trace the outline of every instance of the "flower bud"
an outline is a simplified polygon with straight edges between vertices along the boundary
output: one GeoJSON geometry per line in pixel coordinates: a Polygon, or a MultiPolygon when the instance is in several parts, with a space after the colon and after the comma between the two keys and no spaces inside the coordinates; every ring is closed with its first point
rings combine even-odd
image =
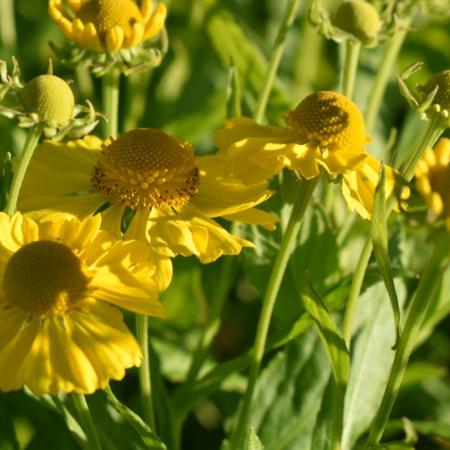
{"type": "Polygon", "coordinates": [[[37,115],[39,121],[50,127],[63,127],[69,123],[74,111],[74,96],[72,90],[66,82],[57,76],[47,74],[38,76],[28,82],[20,92],[20,98],[25,109],[30,113],[37,115]]]}
{"type": "Polygon", "coordinates": [[[374,6],[363,0],[349,0],[341,3],[332,22],[334,26],[351,35],[362,41],[374,39],[378,33],[381,27],[381,22],[378,12],[374,6]]]}

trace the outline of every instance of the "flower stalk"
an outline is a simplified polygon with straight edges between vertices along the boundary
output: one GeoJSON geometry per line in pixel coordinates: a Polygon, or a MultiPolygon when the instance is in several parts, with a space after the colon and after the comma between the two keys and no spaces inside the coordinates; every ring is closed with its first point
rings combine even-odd
{"type": "Polygon", "coordinates": [[[346,96],[351,99],[353,94],[356,76],[361,48],[361,43],[358,41],[353,41],[349,39],[345,43],[345,57],[343,69],[342,80],[342,93],[346,96]]]}
{"type": "Polygon", "coordinates": [[[102,450],[102,448],[98,434],[91,414],[86,400],[84,394],[72,393],[71,396],[74,405],[80,422],[88,440],[88,448],[91,450],[102,450]]]}
{"type": "Polygon", "coordinates": [[[309,180],[302,179],[296,201],[291,212],[290,218],[274,263],[265,294],[257,327],[255,342],[251,355],[250,369],[246,391],[235,423],[236,424],[230,440],[230,448],[237,449],[244,441],[247,431],[248,424],[253,396],[264,352],[273,310],[281,284],[289,259],[291,253],[295,244],[305,212],[319,179],[318,177],[309,180]]]}
{"type": "Polygon", "coordinates": [[[104,124],[104,137],[107,138],[111,137],[116,139],[118,132],[119,99],[120,79],[120,71],[116,68],[111,68],[102,78],[102,90],[103,112],[107,115],[107,120],[104,124]]]}
{"type": "Polygon", "coordinates": [[[296,16],[300,4],[300,0],[288,0],[287,6],[276,37],[272,50],[270,59],[265,77],[261,94],[259,98],[254,117],[256,122],[260,123],[264,117],[266,108],[271,90],[276,77],[277,70],[278,70],[285,46],[286,35],[292,24],[296,16]]]}
{"type": "Polygon", "coordinates": [[[7,54],[14,54],[16,49],[17,39],[14,10],[14,0],[2,0],[0,3],[0,42],[1,46],[5,49],[7,54]]]}
{"type": "Polygon", "coordinates": [[[379,68],[377,72],[375,80],[368,101],[365,120],[368,133],[372,130],[376,124],[376,119],[378,116],[386,88],[394,66],[398,58],[398,56],[408,32],[407,26],[396,33],[386,46],[382,55],[379,68]]]}
{"type": "MultiPolygon", "coordinates": [[[[343,336],[348,348],[350,347],[353,319],[365,275],[372,251],[373,247],[371,238],[368,238],[364,246],[357,264],[350,289],[347,305],[344,317],[343,336]]],[[[411,153],[408,159],[400,170],[400,174],[408,181],[411,180],[414,174],[414,169],[417,163],[426,149],[433,146],[447,127],[440,116],[435,116],[430,122],[422,138],[415,149],[411,153]]],[[[394,198],[392,197],[388,201],[387,208],[390,212],[394,204],[394,198]]]]}
{"type": "Polygon", "coordinates": [[[148,324],[148,317],[144,315],[138,314],[136,316],[136,322],[137,338],[143,354],[143,360],[138,370],[141,400],[144,415],[144,419],[151,429],[156,433],[156,424],[153,403],[152,387],[151,378],[149,355],[148,324]]]}
{"type": "Polygon", "coordinates": [[[27,169],[39,140],[44,129],[39,125],[36,125],[29,129],[24,146],[20,155],[16,170],[15,170],[5,210],[6,213],[11,216],[15,213],[18,199],[20,191],[27,169]]]}
{"type": "Polygon", "coordinates": [[[435,243],[433,252],[425,268],[414,296],[408,313],[406,319],[404,327],[399,339],[388,381],[381,404],[373,423],[368,440],[366,444],[366,448],[370,448],[378,444],[381,439],[402,382],[406,367],[417,340],[419,334],[431,300],[444,268],[447,263],[450,252],[450,240],[447,236],[443,239],[439,239],[435,243]]]}

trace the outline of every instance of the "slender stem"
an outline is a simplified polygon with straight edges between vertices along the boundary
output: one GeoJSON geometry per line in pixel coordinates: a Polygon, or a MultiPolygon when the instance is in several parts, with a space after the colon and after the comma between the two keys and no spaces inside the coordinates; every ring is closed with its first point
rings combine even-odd
{"type": "Polygon", "coordinates": [[[400,170],[402,175],[409,181],[411,180],[414,174],[415,167],[417,163],[421,157],[426,148],[432,147],[447,127],[444,121],[440,116],[436,116],[431,120],[429,125],[423,137],[400,170]]]}
{"type": "Polygon", "coordinates": [[[84,395],[76,393],[72,393],[71,396],[74,405],[79,419],[82,425],[88,440],[89,448],[93,450],[102,450],[102,448],[98,434],[87,403],[84,395]]]}
{"type": "Polygon", "coordinates": [[[15,53],[17,41],[17,36],[16,31],[14,9],[14,0],[0,0],[0,47],[3,47],[9,55],[15,53]]]}
{"type": "Polygon", "coordinates": [[[137,338],[143,353],[143,360],[141,365],[139,368],[139,376],[140,392],[145,421],[155,433],[156,431],[156,425],[153,404],[151,377],[150,369],[149,352],[148,329],[148,317],[143,315],[136,315],[136,320],[137,338]]]}
{"type": "Polygon", "coordinates": [[[25,174],[35,149],[42,133],[42,128],[38,125],[37,125],[29,129],[24,146],[19,156],[19,160],[14,175],[11,186],[5,211],[9,215],[13,215],[15,212],[18,198],[25,174]]]}
{"type": "Polygon", "coordinates": [[[288,0],[285,12],[273,46],[270,59],[262,89],[254,116],[255,122],[261,122],[264,117],[269,96],[272,88],[285,46],[285,40],[287,33],[293,22],[296,16],[298,8],[300,4],[300,0],[288,0]]]}
{"type": "Polygon", "coordinates": [[[313,192],[318,182],[318,177],[311,180],[302,180],[296,201],[293,207],[290,218],[274,263],[265,294],[256,333],[255,342],[251,355],[250,370],[246,391],[238,415],[235,428],[230,439],[230,448],[236,450],[242,444],[246,434],[254,391],[261,363],[263,356],[273,309],[289,258],[295,244],[304,214],[313,192]]]}
{"type": "Polygon", "coordinates": [[[373,246],[371,238],[368,238],[365,243],[360,255],[355,271],[349,293],[343,324],[343,338],[349,350],[350,348],[352,329],[352,324],[358,301],[365,274],[372,252],[373,246]]]}
{"type": "Polygon", "coordinates": [[[342,93],[349,98],[352,98],[356,76],[358,65],[361,46],[361,42],[354,42],[350,40],[347,40],[345,46],[345,57],[342,76],[342,93]]]}
{"type": "Polygon", "coordinates": [[[367,131],[371,132],[375,124],[385,92],[388,83],[401,48],[408,32],[407,25],[406,27],[398,31],[389,42],[384,49],[374,83],[372,87],[368,102],[365,121],[367,131]]]}
{"type": "Polygon", "coordinates": [[[120,70],[113,68],[102,77],[102,91],[103,111],[107,116],[107,120],[104,124],[104,138],[113,137],[117,137],[118,129],[119,98],[120,80],[120,70]]]}
{"type": "MultiPolygon", "coordinates": [[[[351,286],[344,319],[343,334],[348,348],[350,348],[351,335],[352,329],[352,323],[364,278],[371,255],[373,245],[370,236],[364,246],[356,267],[351,286]]],[[[427,129],[423,137],[414,150],[410,154],[408,159],[404,165],[400,170],[401,175],[409,182],[412,178],[414,173],[414,169],[418,161],[421,157],[426,148],[432,147],[445,129],[445,125],[440,117],[438,116],[431,120],[427,129]]],[[[387,208],[391,210],[395,202],[393,197],[390,197],[387,208]]]]}
{"type": "Polygon", "coordinates": [[[377,445],[381,439],[402,382],[406,367],[413,350],[429,305],[442,272],[443,267],[448,257],[450,249],[450,238],[439,239],[435,243],[434,250],[423,273],[413,299],[408,313],[406,319],[404,327],[399,339],[388,381],[380,407],[374,420],[366,446],[368,448],[377,445]]]}

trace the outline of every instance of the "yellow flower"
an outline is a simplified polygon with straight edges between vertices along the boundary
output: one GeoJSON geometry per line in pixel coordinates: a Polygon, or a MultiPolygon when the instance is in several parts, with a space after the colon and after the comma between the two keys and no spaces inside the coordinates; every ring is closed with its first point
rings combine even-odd
{"type": "Polygon", "coordinates": [[[95,52],[113,52],[123,49],[135,47],[160,33],[164,25],[167,11],[165,6],[160,3],[153,9],[151,0],[142,0],[140,9],[134,0],[70,0],[66,2],[62,0],[49,0],[49,14],[67,38],[83,47],[95,52]],[[66,11],[64,4],[68,3],[70,11],[66,11]]]}
{"type": "Polygon", "coordinates": [[[427,149],[418,163],[415,172],[415,185],[420,194],[424,197],[427,205],[434,214],[443,218],[447,228],[450,232],[450,140],[446,138],[442,138],[435,147],[434,151],[431,149],[427,149]]]}
{"type": "MultiPolygon", "coordinates": [[[[252,120],[247,118],[228,120],[223,128],[217,132],[215,140],[220,150],[218,155],[227,160],[228,174],[250,177],[253,182],[266,179],[285,168],[295,171],[305,179],[317,178],[323,170],[331,176],[341,175],[342,188],[350,209],[355,210],[364,218],[370,218],[372,210],[373,196],[378,179],[380,163],[366,153],[365,146],[370,139],[366,136],[364,119],[357,106],[344,95],[332,91],[321,91],[312,94],[299,103],[299,105],[286,116],[286,122],[289,128],[259,125],[252,120]]],[[[391,194],[394,184],[393,169],[387,168],[386,194],[391,194]]]]}
{"type": "Polygon", "coordinates": [[[122,379],[127,368],[140,365],[142,354],[137,342],[122,320],[122,314],[116,306],[138,313],[161,317],[165,312],[157,298],[158,286],[155,279],[156,265],[150,258],[149,247],[137,241],[116,241],[109,233],[100,230],[101,215],[81,220],[61,212],[35,219],[17,213],[12,218],[0,212],[0,270],[2,282],[0,292],[0,391],[18,390],[25,385],[38,395],[72,391],[90,393],[107,385],[110,379],[122,379]]]}
{"type": "Polygon", "coordinates": [[[178,255],[195,255],[203,262],[211,262],[223,254],[238,254],[244,246],[253,246],[250,242],[233,236],[211,218],[219,217],[254,224],[259,224],[269,229],[274,229],[275,216],[253,207],[269,198],[271,194],[265,181],[246,184],[241,178],[224,176],[225,165],[223,161],[213,156],[195,157],[191,146],[187,142],[176,140],[159,129],[137,129],[124,134],[114,141],[105,143],[92,136],[65,144],[46,142],[38,147],[30,164],[19,201],[21,210],[29,211],[45,208],[73,213],[82,217],[93,214],[106,205],[108,209],[102,212],[104,227],[119,236],[125,214],[134,214],[125,236],[146,241],[160,254],[171,257],[178,255]]]}

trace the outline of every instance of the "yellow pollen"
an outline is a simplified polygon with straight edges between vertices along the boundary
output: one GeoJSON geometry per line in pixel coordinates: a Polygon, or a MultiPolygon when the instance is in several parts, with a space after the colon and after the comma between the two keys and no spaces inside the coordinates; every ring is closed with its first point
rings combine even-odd
{"type": "Polygon", "coordinates": [[[27,313],[38,315],[62,315],[84,297],[88,286],[88,278],[84,275],[80,261],[70,248],[63,244],[47,240],[32,242],[25,245],[12,255],[6,266],[3,283],[6,300],[12,305],[19,307],[27,313]]]}
{"type": "Polygon", "coordinates": [[[181,208],[198,192],[199,178],[192,147],[188,143],[178,141],[159,129],[146,129],[142,128],[130,131],[121,136],[103,149],[93,174],[92,179],[93,186],[108,199],[109,203],[118,203],[134,208],[166,207],[181,208]]]}
{"type": "Polygon", "coordinates": [[[135,1],[131,0],[89,0],[81,6],[77,13],[77,18],[81,20],[84,24],[93,23],[100,37],[104,44],[106,33],[115,26],[122,28],[127,38],[131,33],[133,24],[137,23],[143,23],[143,17],[135,1]]]}
{"type": "Polygon", "coordinates": [[[367,141],[363,116],[356,105],[349,99],[343,95],[332,91],[320,91],[310,95],[300,102],[297,107],[288,114],[286,118],[286,122],[291,128],[300,133],[310,142],[316,142],[323,149],[328,149],[332,151],[346,150],[351,151],[360,150],[362,151],[367,141]]]}

